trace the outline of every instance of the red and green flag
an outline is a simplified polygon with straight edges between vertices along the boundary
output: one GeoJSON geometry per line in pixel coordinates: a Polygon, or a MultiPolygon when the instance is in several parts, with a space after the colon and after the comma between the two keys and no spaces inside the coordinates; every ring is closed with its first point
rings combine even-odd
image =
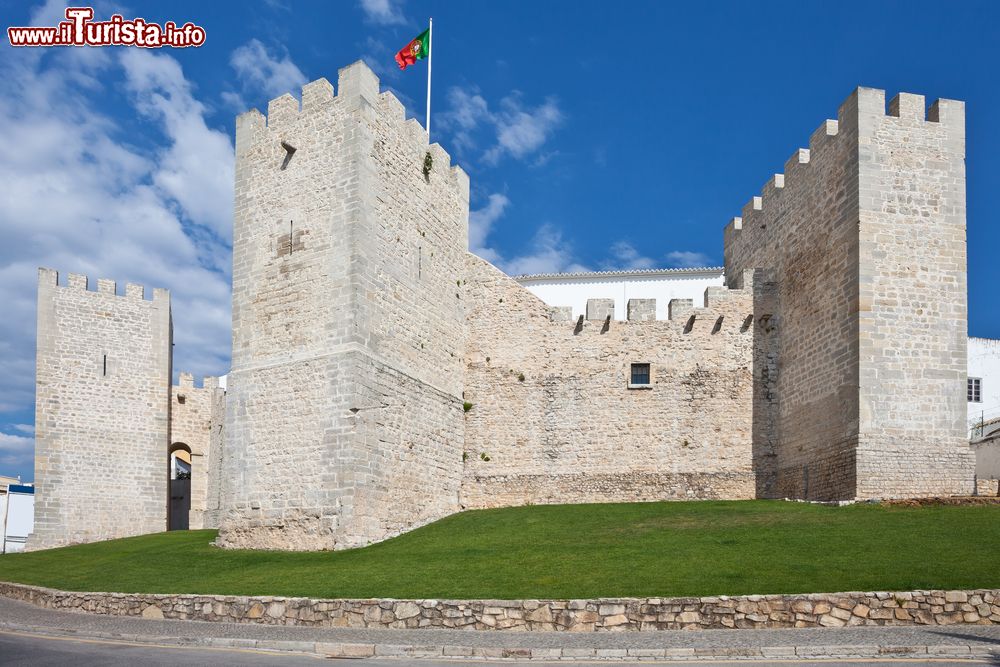
{"type": "Polygon", "coordinates": [[[396,54],[395,59],[401,70],[405,70],[407,66],[415,64],[417,60],[421,60],[428,57],[430,50],[430,44],[429,29],[423,32],[414,39],[396,54]]]}

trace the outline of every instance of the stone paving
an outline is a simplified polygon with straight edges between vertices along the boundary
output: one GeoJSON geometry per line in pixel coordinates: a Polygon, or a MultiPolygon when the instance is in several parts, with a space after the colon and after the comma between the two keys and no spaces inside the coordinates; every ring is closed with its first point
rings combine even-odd
{"type": "Polygon", "coordinates": [[[639,633],[613,632],[568,633],[546,632],[512,633],[460,630],[404,630],[292,627],[115,617],[42,609],[27,603],[0,598],[0,628],[70,636],[222,647],[263,648],[342,657],[399,656],[414,658],[454,657],[475,658],[560,659],[651,659],[820,657],[934,656],[986,658],[1000,656],[1000,626],[814,628],[765,630],[698,630],[639,633]]]}

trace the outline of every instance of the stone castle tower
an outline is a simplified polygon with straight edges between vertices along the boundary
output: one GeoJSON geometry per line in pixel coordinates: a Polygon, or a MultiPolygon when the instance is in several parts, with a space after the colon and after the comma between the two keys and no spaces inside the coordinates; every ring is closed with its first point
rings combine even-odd
{"type": "Polygon", "coordinates": [[[254,109],[237,119],[233,295],[233,353],[225,429],[224,492],[219,545],[234,547],[325,549],[359,546],[412,528],[458,510],[463,445],[462,373],[465,337],[463,305],[458,293],[467,248],[468,178],[438,145],[428,146],[425,132],[415,120],[405,121],[403,107],[391,93],[380,93],[377,77],[364,65],[359,62],[340,71],[337,94],[324,78],[302,89],[302,104],[287,94],[269,103],[267,119],[254,109]]]}
{"type": "Polygon", "coordinates": [[[731,281],[748,268],[768,270],[771,290],[759,292],[754,312],[760,323],[754,417],[759,494],[822,500],[971,494],[973,457],[965,428],[967,317],[966,273],[965,124],[963,102],[938,99],[926,113],[924,96],[901,93],[886,108],[884,91],[860,87],[840,107],[838,119],[825,121],[810,139],[809,149],[800,149],[725,231],[725,271],[731,281]]]}
{"type": "Polygon", "coordinates": [[[97,291],[89,291],[87,276],[69,273],[67,286],[59,286],[55,270],[39,269],[36,386],[35,526],[26,548],[33,549],[164,531],[167,515],[167,477],[165,473],[169,425],[172,332],[170,298],[166,290],[155,289],[149,301],[141,285],[127,284],[124,295],[117,295],[114,280],[97,280],[97,291]]]}

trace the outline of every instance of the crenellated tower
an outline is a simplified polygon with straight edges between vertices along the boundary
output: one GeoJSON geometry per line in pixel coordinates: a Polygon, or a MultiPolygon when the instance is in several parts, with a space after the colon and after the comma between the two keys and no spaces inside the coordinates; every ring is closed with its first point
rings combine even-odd
{"type": "Polygon", "coordinates": [[[972,459],[964,426],[967,333],[964,103],[939,99],[925,112],[924,96],[901,93],[886,106],[884,91],[860,87],[841,105],[837,120],[826,120],[812,135],[808,148],[795,151],[784,167],[725,229],[725,274],[736,279],[747,269],[765,269],[754,296],[756,318],[754,432],[761,495],[821,499],[885,498],[964,494],[972,492],[972,459]]]}
{"type": "Polygon", "coordinates": [[[391,93],[380,93],[378,78],[360,61],[340,71],[337,92],[324,78],[303,86],[301,104],[289,94],[269,102],[267,119],[254,109],[237,118],[233,288],[233,354],[228,386],[220,546],[296,549],[342,549],[381,540],[456,511],[462,470],[464,311],[459,287],[467,248],[468,178],[437,144],[428,145],[426,133],[391,93]]]}
{"type": "Polygon", "coordinates": [[[142,285],[128,284],[121,296],[114,280],[100,279],[91,291],[86,275],[68,274],[67,285],[59,286],[57,272],[43,267],[39,270],[36,371],[35,458],[36,503],[34,532],[29,536],[27,548],[32,550],[164,531],[167,526],[167,463],[169,428],[172,329],[169,291],[155,288],[149,300],[142,285]]]}

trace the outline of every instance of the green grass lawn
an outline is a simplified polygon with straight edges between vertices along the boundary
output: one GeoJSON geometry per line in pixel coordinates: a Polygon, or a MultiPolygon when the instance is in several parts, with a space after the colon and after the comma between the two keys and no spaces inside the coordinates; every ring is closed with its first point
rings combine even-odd
{"type": "Polygon", "coordinates": [[[215,531],[173,532],[37,552],[0,557],[0,580],[84,591],[286,595],[318,597],[509,598],[661,596],[1000,587],[1000,506],[941,506],[913,508],[860,505],[839,508],[777,501],[737,501],[543,506],[464,512],[389,541],[352,551],[299,553],[223,550],[210,546],[215,531]]]}

